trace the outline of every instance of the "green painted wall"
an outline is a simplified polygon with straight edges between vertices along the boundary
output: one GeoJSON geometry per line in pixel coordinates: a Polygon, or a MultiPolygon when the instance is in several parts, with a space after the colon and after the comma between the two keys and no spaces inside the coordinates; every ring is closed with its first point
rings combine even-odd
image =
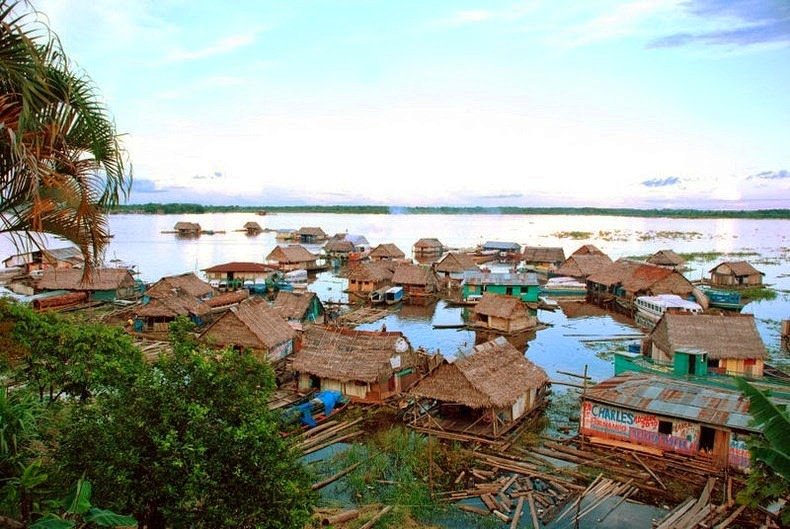
{"type": "MultiPolygon", "coordinates": [[[[539,293],[539,285],[519,285],[510,286],[489,284],[484,287],[486,292],[512,296],[517,297],[523,301],[528,302],[537,302],[539,293]]],[[[462,294],[464,299],[467,299],[469,295],[480,295],[484,292],[480,285],[464,285],[462,294]]]]}
{"type": "Polygon", "coordinates": [[[104,291],[91,291],[90,296],[90,300],[101,301],[106,301],[111,302],[115,300],[117,296],[115,290],[108,290],[104,291]]]}
{"type": "Polygon", "coordinates": [[[674,359],[673,363],[674,369],[673,371],[675,375],[683,376],[687,376],[691,374],[690,367],[693,363],[693,376],[705,376],[707,373],[707,355],[689,354],[679,351],[674,353],[674,359]]]}

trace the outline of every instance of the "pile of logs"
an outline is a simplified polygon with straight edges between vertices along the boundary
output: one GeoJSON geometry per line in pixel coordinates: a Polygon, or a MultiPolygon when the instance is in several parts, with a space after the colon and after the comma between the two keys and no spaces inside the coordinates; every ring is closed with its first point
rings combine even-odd
{"type": "Polygon", "coordinates": [[[727,500],[718,506],[711,501],[711,495],[715,485],[716,478],[709,478],[698,499],[690,498],[680,504],[667,515],[663,520],[659,522],[655,529],[693,529],[698,527],[718,529],[726,529],[739,517],[746,506],[735,507],[731,494],[727,495],[727,500]]]}
{"type": "Polygon", "coordinates": [[[304,455],[312,453],[337,443],[346,441],[362,434],[361,430],[348,431],[362,421],[362,417],[354,420],[338,422],[335,420],[328,421],[297,436],[294,442],[295,447],[304,455]]]}

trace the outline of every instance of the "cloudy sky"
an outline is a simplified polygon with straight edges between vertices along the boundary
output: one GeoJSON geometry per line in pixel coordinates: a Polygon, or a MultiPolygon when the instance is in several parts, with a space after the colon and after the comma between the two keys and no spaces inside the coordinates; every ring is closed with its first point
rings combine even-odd
{"type": "Polygon", "coordinates": [[[69,56],[94,79],[114,116],[133,163],[135,182],[131,202],[195,201],[210,204],[555,205],[758,208],[790,207],[790,2],[784,0],[594,1],[338,0],[222,1],[210,0],[32,0],[61,39],[69,56]]]}

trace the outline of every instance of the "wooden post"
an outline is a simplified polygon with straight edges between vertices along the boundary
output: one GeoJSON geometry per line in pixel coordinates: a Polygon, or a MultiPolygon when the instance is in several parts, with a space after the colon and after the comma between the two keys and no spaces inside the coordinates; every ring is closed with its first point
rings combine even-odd
{"type": "Polygon", "coordinates": [[[583,424],[584,420],[584,405],[586,396],[586,392],[588,377],[587,375],[588,371],[588,366],[589,365],[585,364],[584,369],[583,379],[582,394],[580,414],[579,421],[579,430],[580,446],[583,450],[585,446],[584,436],[582,433],[583,424]]]}
{"type": "Polygon", "coordinates": [[[430,432],[428,435],[428,446],[429,468],[429,494],[432,499],[434,494],[433,479],[433,457],[431,437],[430,432]]]}

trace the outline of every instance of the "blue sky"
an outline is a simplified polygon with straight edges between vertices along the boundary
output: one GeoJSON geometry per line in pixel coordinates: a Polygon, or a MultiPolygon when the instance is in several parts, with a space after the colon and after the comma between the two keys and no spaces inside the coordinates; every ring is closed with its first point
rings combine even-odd
{"type": "Polygon", "coordinates": [[[72,59],[94,79],[114,116],[134,166],[135,185],[130,202],[193,201],[216,204],[558,205],[751,208],[790,207],[790,4],[787,0],[595,1],[432,1],[296,0],[262,2],[83,0],[36,0],[33,5],[45,15],[72,59]]]}

